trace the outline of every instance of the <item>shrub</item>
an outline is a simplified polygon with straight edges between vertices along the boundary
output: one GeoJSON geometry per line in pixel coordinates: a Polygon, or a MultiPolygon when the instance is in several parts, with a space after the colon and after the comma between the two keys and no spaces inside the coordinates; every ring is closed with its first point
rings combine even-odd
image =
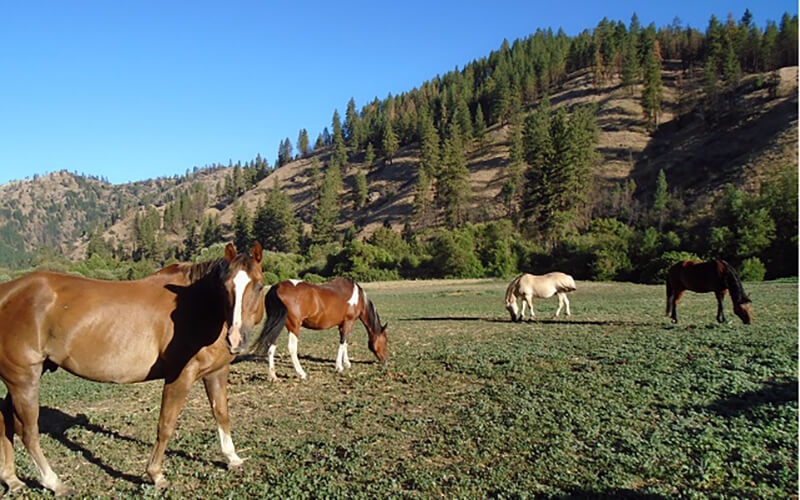
{"type": "Polygon", "coordinates": [[[739,274],[740,279],[744,281],[763,281],[766,271],[764,264],[756,257],[751,257],[743,261],[740,267],[739,274]]]}
{"type": "Polygon", "coordinates": [[[441,277],[450,278],[468,278],[481,277],[485,274],[483,267],[475,252],[475,242],[472,233],[468,230],[460,230],[448,231],[444,230],[439,233],[432,242],[430,251],[431,257],[432,271],[441,277]]]}

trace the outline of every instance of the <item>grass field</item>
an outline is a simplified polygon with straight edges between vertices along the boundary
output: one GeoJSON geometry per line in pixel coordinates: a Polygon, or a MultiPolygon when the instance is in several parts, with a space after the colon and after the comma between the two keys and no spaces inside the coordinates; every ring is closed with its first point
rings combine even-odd
{"type": "MultiPolygon", "coordinates": [[[[687,294],[678,308],[681,323],[674,325],[664,320],[664,287],[613,283],[581,283],[571,296],[572,318],[551,320],[557,300],[537,301],[537,322],[511,324],[503,305],[504,281],[438,281],[365,284],[389,329],[390,363],[378,366],[367,349],[364,328],[358,325],[351,340],[352,369],[341,376],[334,371],[338,333],[303,331],[299,345],[300,359],[310,379],[298,381],[286,352],[286,332],[281,335],[276,360],[280,381],[269,384],[263,359],[243,359],[233,366],[229,392],[235,442],[240,455],[248,458],[241,470],[226,471],[202,383],[196,384],[167,451],[166,474],[172,485],[165,498],[320,497],[376,498],[591,497],[746,497],[785,498],[798,493],[798,416],[798,283],[769,282],[745,286],[754,301],[755,324],[742,325],[726,301],[727,324],[716,324],[714,294],[687,294]]],[[[158,382],[122,387],[87,382],[60,371],[45,376],[42,392],[42,448],[56,471],[77,494],[89,496],[137,497],[158,495],[142,476],[155,437],[161,386],[158,382]]],[[[31,487],[25,496],[50,497],[38,484],[32,463],[17,438],[18,473],[31,487]]]]}

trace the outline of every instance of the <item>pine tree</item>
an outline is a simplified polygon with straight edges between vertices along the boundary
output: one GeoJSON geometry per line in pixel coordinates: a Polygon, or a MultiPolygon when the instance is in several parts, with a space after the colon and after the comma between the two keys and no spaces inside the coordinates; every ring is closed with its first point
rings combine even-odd
{"type": "Polygon", "coordinates": [[[341,184],[341,178],[339,173],[338,166],[332,163],[327,167],[320,191],[319,201],[315,212],[312,217],[312,242],[316,244],[325,244],[336,240],[336,230],[335,226],[338,221],[339,215],[339,192],[341,184]]]}
{"type": "Polygon", "coordinates": [[[464,140],[460,134],[460,130],[456,122],[452,122],[449,127],[448,136],[445,140],[442,166],[437,179],[437,197],[445,212],[445,222],[448,227],[453,228],[466,221],[466,206],[470,197],[469,172],[467,168],[464,146],[464,140]]]}
{"type": "Polygon", "coordinates": [[[251,220],[246,207],[243,203],[237,202],[234,207],[233,221],[234,243],[235,247],[240,251],[244,249],[250,248],[253,241],[251,220]]]}
{"type": "Polygon", "coordinates": [[[352,97],[348,103],[345,118],[344,131],[347,144],[352,151],[356,151],[361,149],[366,139],[366,133],[363,122],[356,109],[355,101],[352,97]]]}
{"type": "Polygon", "coordinates": [[[359,209],[365,206],[367,198],[368,192],[367,178],[362,168],[359,168],[355,174],[354,179],[353,199],[355,208],[359,209]]]}
{"type": "Polygon", "coordinates": [[[290,198],[286,193],[276,186],[267,191],[265,198],[259,201],[253,223],[253,236],[255,240],[261,242],[264,248],[268,250],[293,253],[299,251],[299,235],[297,231],[297,221],[294,214],[294,210],[290,198]]]}
{"type": "Polygon", "coordinates": [[[658,120],[661,110],[661,103],[663,95],[663,88],[661,76],[661,65],[660,58],[658,54],[658,46],[657,41],[652,41],[652,45],[648,50],[645,58],[644,75],[644,83],[642,91],[642,106],[644,115],[650,127],[654,130],[658,125],[658,120]]]}
{"type": "Polygon", "coordinates": [[[487,127],[484,117],[481,104],[477,103],[474,122],[473,131],[473,135],[478,144],[479,147],[485,147],[486,143],[487,127]]]}
{"type": "Polygon", "coordinates": [[[367,168],[370,168],[374,162],[375,156],[374,148],[371,142],[369,142],[366,147],[365,158],[364,163],[367,168]]]}
{"type": "Polygon", "coordinates": [[[399,142],[393,128],[391,120],[385,116],[384,121],[382,140],[382,150],[388,164],[391,165],[393,156],[398,148],[399,142]]]}
{"type": "Polygon", "coordinates": [[[307,155],[309,152],[309,142],[307,130],[304,127],[299,133],[297,143],[297,148],[300,154],[303,156],[307,155]]]}
{"type": "Polygon", "coordinates": [[[666,210],[669,199],[668,187],[664,170],[660,169],[657,177],[651,215],[656,224],[658,230],[661,231],[666,214],[666,210]]]}
{"type": "Polygon", "coordinates": [[[333,138],[333,153],[331,161],[334,164],[341,170],[345,169],[347,164],[347,150],[341,125],[339,115],[337,110],[335,110],[332,120],[333,138]]]}

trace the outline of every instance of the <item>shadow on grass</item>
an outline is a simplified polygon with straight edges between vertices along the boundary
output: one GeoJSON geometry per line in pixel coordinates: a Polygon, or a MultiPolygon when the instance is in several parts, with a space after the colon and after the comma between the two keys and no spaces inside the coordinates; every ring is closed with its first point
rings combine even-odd
{"type": "Polygon", "coordinates": [[[554,500],[563,500],[594,499],[607,500],[616,499],[657,500],[668,498],[664,496],[639,492],[628,489],[611,489],[602,491],[580,490],[576,490],[567,491],[565,494],[550,495],[543,498],[554,500]]]}
{"type": "MultiPolygon", "coordinates": [[[[103,459],[94,454],[94,452],[86,448],[82,444],[69,439],[66,435],[66,431],[72,428],[81,428],[90,432],[107,436],[115,440],[124,441],[148,448],[155,443],[147,443],[132,437],[123,435],[117,432],[89,422],[89,418],[85,414],[70,415],[53,408],[41,406],[39,420],[41,433],[49,435],[70,450],[81,454],[84,459],[97,466],[113,478],[125,480],[135,484],[150,484],[143,477],[122,472],[105,463],[103,459]]],[[[166,456],[177,456],[189,460],[207,465],[212,464],[219,467],[227,467],[224,463],[216,461],[212,462],[194,457],[182,451],[166,451],[166,456]]]]}
{"type": "MultiPolygon", "coordinates": [[[[268,360],[267,356],[252,354],[238,356],[231,364],[247,361],[266,364],[268,360]]],[[[321,358],[308,355],[298,355],[298,359],[314,363],[330,363],[331,365],[335,364],[335,357],[327,358],[321,358]]],[[[367,360],[358,360],[350,359],[350,363],[355,364],[377,364],[377,361],[367,360]]]]}
{"type": "Polygon", "coordinates": [[[794,379],[779,383],[771,382],[767,382],[761,389],[731,396],[727,398],[718,400],[709,405],[707,409],[712,411],[722,416],[738,416],[743,415],[749,417],[753,410],[763,405],[772,404],[783,404],[798,401],[798,381],[794,379]]]}
{"type": "MultiPolygon", "coordinates": [[[[559,324],[582,325],[621,326],[632,326],[636,327],[647,326],[651,326],[655,323],[617,320],[591,320],[569,319],[550,318],[538,319],[519,321],[515,323],[542,324],[559,324]]],[[[398,318],[402,321],[471,321],[479,322],[500,323],[514,323],[507,318],[463,317],[453,316],[451,317],[416,317],[398,318]]]]}

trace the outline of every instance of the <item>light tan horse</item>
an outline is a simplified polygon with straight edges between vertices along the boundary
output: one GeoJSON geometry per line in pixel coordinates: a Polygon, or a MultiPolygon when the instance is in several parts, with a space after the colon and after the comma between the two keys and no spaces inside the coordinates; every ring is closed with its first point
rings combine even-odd
{"type": "Polygon", "coordinates": [[[566,316],[571,316],[570,308],[566,293],[576,290],[575,282],[571,276],[560,272],[552,272],[544,275],[534,275],[525,273],[512,280],[507,289],[505,297],[506,307],[510,314],[512,321],[522,322],[525,313],[526,303],[530,308],[530,320],[534,319],[533,298],[548,298],[554,295],[558,296],[559,304],[554,316],[559,317],[562,307],[566,307],[566,316]],[[522,302],[521,312],[519,311],[518,304],[520,298],[522,302]]]}
{"type": "Polygon", "coordinates": [[[98,382],[131,383],[162,379],[164,383],[156,442],[147,465],[147,473],[158,490],[167,486],[162,470],[166,445],[174,430],[178,416],[194,382],[202,378],[217,425],[221,448],[230,468],[243,464],[233,445],[228,414],[227,385],[230,364],[263,316],[263,277],[261,269],[262,247],[256,242],[251,254],[237,254],[231,243],[226,247],[224,259],[195,264],[175,264],[141,280],[124,282],[110,282],[51,272],[35,272],[0,285],[0,377],[8,389],[0,421],[1,480],[14,492],[24,486],[15,473],[13,440],[15,432],[20,435],[40,474],[42,485],[60,495],[68,492],[41,452],[38,426],[40,378],[44,371],[60,367],[78,376],[98,382]]]}

